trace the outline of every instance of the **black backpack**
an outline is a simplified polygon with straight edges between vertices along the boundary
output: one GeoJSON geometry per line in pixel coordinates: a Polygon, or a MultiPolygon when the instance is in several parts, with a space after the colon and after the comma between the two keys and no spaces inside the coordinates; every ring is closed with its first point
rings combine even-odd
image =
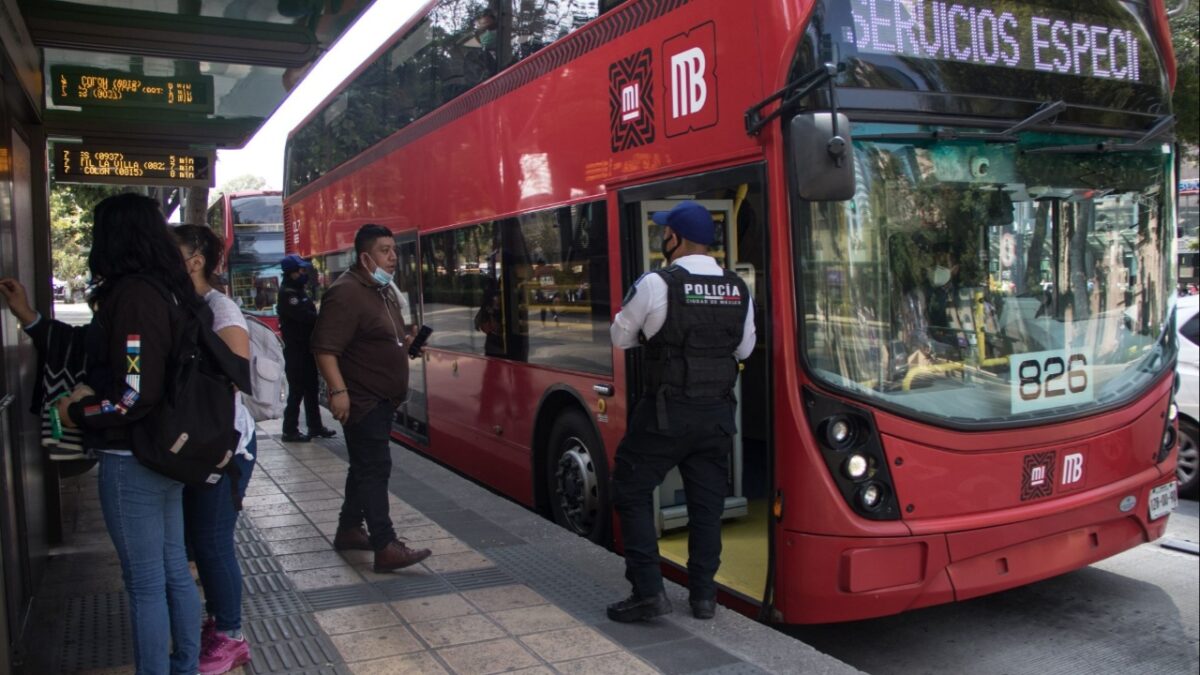
{"type": "Polygon", "coordinates": [[[250,392],[249,361],[233,353],[212,329],[212,314],[206,304],[190,307],[182,306],[162,284],[155,280],[142,277],[161,293],[170,306],[172,339],[164,382],[163,396],[158,405],[132,428],[131,443],[134,455],[141,464],[168,477],[190,485],[216,484],[226,472],[236,477],[236,464],[232,462],[241,435],[235,430],[235,388],[250,392]]]}

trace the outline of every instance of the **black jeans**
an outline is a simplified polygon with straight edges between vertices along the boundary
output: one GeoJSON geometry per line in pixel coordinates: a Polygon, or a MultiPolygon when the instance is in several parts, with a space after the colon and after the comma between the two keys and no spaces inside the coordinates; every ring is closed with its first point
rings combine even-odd
{"type": "Polygon", "coordinates": [[[318,372],[313,355],[306,351],[285,350],[285,371],[289,390],[283,418],[282,432],[287,433],[298,433],[299,409],[303,399],[308,432],[312,432],[323,428],[321,420],[318,397],[318,372]]]}
{"type": "Polygon", "coordinates": [[[684,484],[688,514],[688,569],[691,599],[714,599],[716,592],[714,578],[720,563],[721,542],[720,521],[727,493],[732,434],[736,432],[732,401],[699,404],[671,401],[668,406],[669,429],[658,429],[654,397],[640,401],[634,412],[629,429],[617,449],[613,479],[614,504],[620,520],[626,563],[626,576],[637,594],[644,597],[655,595],[663,590],[652,493],[674,466],[679,467],[684,484]]]}
{"type": "Polygon", "coordinates": [[[349,466],[345,486],[345,495],[339,518],[339,531],[362,526],[365,519],[372,547],[379,551],[396,538],[389,512],[388,487],[392,466],[390,451],[390,433],[394,411],[389,401],[381,401],[374,409],[356,423],[342,425],[349,458],[349,466]]]}

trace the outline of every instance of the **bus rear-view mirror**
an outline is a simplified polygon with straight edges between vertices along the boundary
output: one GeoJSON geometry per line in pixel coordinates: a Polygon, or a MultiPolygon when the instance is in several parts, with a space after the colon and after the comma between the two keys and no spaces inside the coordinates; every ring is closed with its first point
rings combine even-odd
{"type": "Polygon", "coordinates": [[[855,191],[855,182],[849,120],[845,115],[838,114],[835,130],[832,113],[797,114],[790,122],[790,137],[795,173],[794,179],[797,193],[802,199],[813,202],[840,201],[851,199],[855,191]]]}

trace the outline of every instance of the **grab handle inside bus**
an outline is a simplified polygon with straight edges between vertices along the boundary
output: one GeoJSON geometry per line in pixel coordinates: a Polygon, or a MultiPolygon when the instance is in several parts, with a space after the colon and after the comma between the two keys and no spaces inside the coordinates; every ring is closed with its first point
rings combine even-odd
{"type": "Polygon", "coordinates": [[[849,121],[845,115],[836,114],[836,124],[834,114],[827,112],[800,114],[791,119],[789,132],[797,194],[806,201],[840,201],[850,199],[855,193],[854,159],[849,121]]]}

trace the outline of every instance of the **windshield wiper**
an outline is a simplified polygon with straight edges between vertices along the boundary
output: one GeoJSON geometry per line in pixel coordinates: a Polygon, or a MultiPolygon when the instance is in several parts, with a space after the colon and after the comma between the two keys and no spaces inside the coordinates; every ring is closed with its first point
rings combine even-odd
{"type": "Polygon", "coordinates": [[[1142,151],[1148,149],[1152,143],[1161,137],[1173,131],[1176,121],[1173,115],[1161,116],[1156,123],[1134,142],[1119,142],[1113,139],[1097,143],[1051,146],[1022,150],[1027,154],[1100,154],[1116,152],[1142,151]]]}
{"type": "Polygon", "coordinates": [[[1005,130],[995,132],[963,131],[950,127],[936,129],[932,131],[888,133],[873,135],[859,135],[854,140],[945,140],[949,141],[960,140],[982,140],[986,142],[1016,142],[1019,138],[1019,134],[1029,128],[1056,116],[1068,107],[1063,100],[1051,102],[1045,102],[1033,113],[1005,130]]]}

